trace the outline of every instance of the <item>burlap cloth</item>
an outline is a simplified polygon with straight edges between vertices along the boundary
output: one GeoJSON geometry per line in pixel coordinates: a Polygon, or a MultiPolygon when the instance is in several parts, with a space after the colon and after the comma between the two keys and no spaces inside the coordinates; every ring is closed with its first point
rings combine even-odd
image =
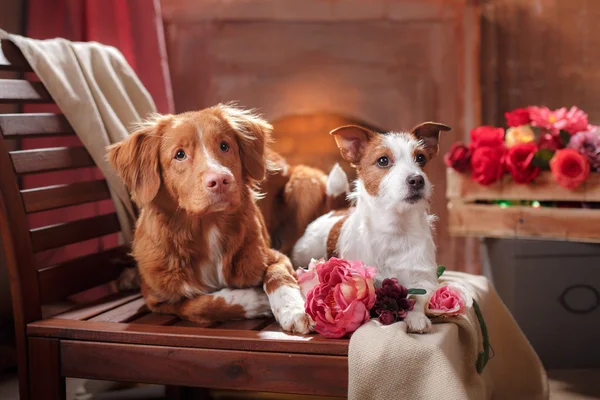
{"type": "Polygon", "coordinates": [[[349,356],[349,400],[361,400],[424,399],[428,400],[503,399],[547,399],[549,395],[546,373],[539,359],[515,321],[493,288],[485,277],[456,272],[446,272],[440,280],[457,281],[471,289],[474,299],[478,302],[487,325],[490,342],[493,349],[491,359],[480,375],[476,370],[477,355],[483,350],[481,329],[474,311],[470,310],[466,316],[444,320],[434,324],[432,332],[427,334],[406,334],[406,325],[402,322],[385,326],[374,320],[367,323],[354,333],[350,341],[349,356]]]}

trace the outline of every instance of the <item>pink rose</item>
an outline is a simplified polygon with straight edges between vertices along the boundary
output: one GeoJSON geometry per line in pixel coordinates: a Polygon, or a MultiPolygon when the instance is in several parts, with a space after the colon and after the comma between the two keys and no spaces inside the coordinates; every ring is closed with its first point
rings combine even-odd
{"type": "Polygon", "coordinates": [[[529,108],[532,125],[545,129],[551,133],[556,134],[561,130],[565,130],[571,134],[587,130],[588,126],[588,115],[580,109],[574,106],[567,110],[565,107],[552,111],[545,107],[531,107],[529,108]]]}
{"type": "Polygon", "coordinates": [[[469,308],[472,306],[472,298],[466,288],[459,284],[454,282],[444,282],[431,296],[425,310],[427,315],[432,316],[442,316],[447,317],[462,314],[469,308]]]}
{"type": "Polygon", "coordinates": [[[363,263],[359,261],[351,262],[333,257],[326,262],[316,264],[314,269],[316,270],[319,283],[307,293],[305,308],[307,313],[315,321],[315,330],[327,338],[339,338],[353,332],[365,322],[370,319],[369,311],[374,305],[376,298],[373,280],[376,273],[374,267],[365,267],[363,263]]]}
{"type": "Polygon", "coordinates": [[[588,130],[588,115],[580,109],[574,106],[566,113],[564,120],[564,127],[560,128],[567,131],[572,135],[579,132],[588,130]]]}
{"type": "Polygon", "coordinates": [[[307,269],[299,268],[296,270],[296,274],[300,289],[303,296],[305,298],[310,290],[319,283],[319,282],[316,270],[316,266],[325,262],[323,258],[319,260],[312,259],[307,269]]]}

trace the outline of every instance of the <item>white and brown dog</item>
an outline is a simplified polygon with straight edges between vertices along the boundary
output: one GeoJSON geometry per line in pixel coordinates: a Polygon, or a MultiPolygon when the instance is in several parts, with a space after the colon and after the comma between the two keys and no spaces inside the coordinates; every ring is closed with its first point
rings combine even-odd
{"type": "MultiPolygon", "coordinates": [[[[314,258],[337,256],[346,259],[362,261],[377,268],[377,285],[385,278],[395,277],[405,287],[433,290],[437,285],[435,247],[432,235],[432,223],[434,216],[428,214],[429,202],[433,188],[422,168],[439,152],[438,144],[440,131],[451,130],[448,126],[433,122],[424,122],[409,132],[379,134],[358,126],[343,126],[332,131],[343,158],[356,167],[358,178],[350,197],[355,203],[355,207],[340,211],[331,211],[312,222],[294,248],[292,258],[294,265],[305,266],[314,258]]],[[[410,332],[428,332],[432,324],[424,314],[425,296],[417,296],[417,301],[413,311],[409,312],[405,321],[410,332]]]]}

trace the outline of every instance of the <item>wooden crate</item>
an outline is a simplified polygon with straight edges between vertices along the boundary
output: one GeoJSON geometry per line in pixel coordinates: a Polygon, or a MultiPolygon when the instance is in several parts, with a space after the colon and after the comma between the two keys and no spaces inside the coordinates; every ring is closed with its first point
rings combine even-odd
{"type": "Polygon", "coordinates": [[[514,206],[503,208],[493,204],[474,204],[478,201],[511,200],[548,201],[600,202],[600,174],[592,174],[582,186],[573,191],[560,187],[553,179],[550,172],[542,172],[535,182],[527,185],[516,184],[508,175],[494,185],[484,186],[472,181],[468,174],[461,174],[451,169],[447,169],[447,192],[449,216],[449,233],[455,236],[474,236],[485,237],[542,239],[584,242],[600,242],[600,209],[567,208],[514,206]]]}

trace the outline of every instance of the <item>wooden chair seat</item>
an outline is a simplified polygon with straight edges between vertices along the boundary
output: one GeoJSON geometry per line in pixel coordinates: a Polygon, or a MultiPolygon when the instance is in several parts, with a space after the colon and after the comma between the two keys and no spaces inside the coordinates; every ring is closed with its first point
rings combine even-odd
{"type": "Polygon", "coordinates": [[[347,388],[347,362],[348,340],[330,340],[317,335],[296,335],[283,332],[278,323],[271,319],[260,319],[225,322],[204,326],[181,320],[175,316],[150,313],[139,293],[117,293],[100,301],[73,309],[47,319],[28,324],[27,333],[29,337],[59,339],[61,368],[64,376],[86,378],[90,377],[122,381],[159,383],[172,385],[195,386],[223,389],[236,389],[326,395],[345,396],[347,388]]]}
{"type": "MultiPolygon", "coordinates": [[[[30,110],[29,104],[52,104],[53,100],[42,83],[21,79],[0,79],[0,102],[26,106],[25,113],[0,114],[0,232],[10,274],[19,364],[20,399],[56,400],[65,398],[65,377],[83,378],[221,389],[230,389],[346,397],[348,370],[347,362],[348,340],[327,340],[317,335],[302,336],[285,333],[273,319],[234,321],[202,326],[181,320],[174,316],[150,313],[140,293],[110,290],[123,268],[132,264],[128,248],[118,244],[119,224],[107,185],[86,150],[82,147],[65,117],[56,109],[30,110]]],[[[0,70],[31,74],[31,68],[15,46],[3,40],[0,50],[0,70]]]]}

